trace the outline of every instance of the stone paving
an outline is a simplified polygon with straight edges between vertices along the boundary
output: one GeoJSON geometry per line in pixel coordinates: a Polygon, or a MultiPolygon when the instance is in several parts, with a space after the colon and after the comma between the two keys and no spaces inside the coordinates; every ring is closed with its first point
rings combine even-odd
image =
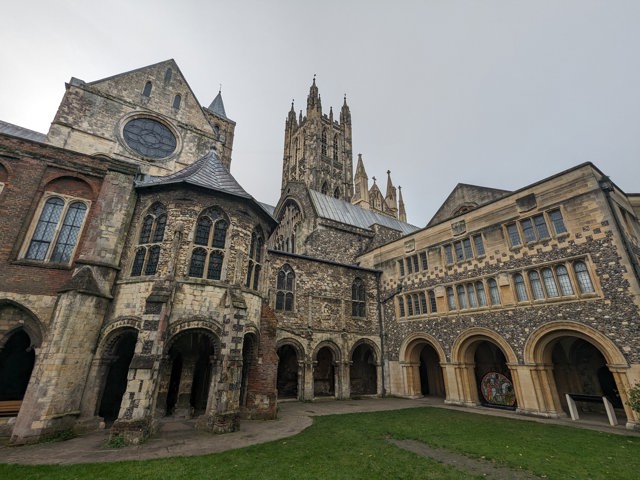
{"type": "Polygon", "coordinates": [[[108,431],[95,432],[67,441],[13,447],[4,445],[0,447],[0,463],[27,464],[67,464],[111,462],[129,460],[143,460],[179,456],[191,456],[215,453],[293,436],[311,425],[313,416],[403,409],[430,406],[472,412],[551,424],[560,424],[624,435],[639,435],[639,432],[629,431],[622,426],[612,427],[608,425],[605,415],[573,423],[570,419],[546,419],[522,416],[509,411],[488,409],[446,406],[441,399],[424,397],[417,399],[387,398],[379,399],[370,398],[357,400],[302,402],[280,402],[278,418],[272,421],[242,420],[240,431],[222,435],[215,435],[194,430],[195,420],[166,419],[162,421],[159,432],[142,445],[125,447],[117,449],[106,447],[108,431]]]}

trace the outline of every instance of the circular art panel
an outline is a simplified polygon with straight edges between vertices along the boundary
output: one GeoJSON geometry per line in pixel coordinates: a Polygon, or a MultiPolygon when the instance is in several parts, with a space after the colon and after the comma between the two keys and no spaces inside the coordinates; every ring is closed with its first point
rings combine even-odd
{"type": "Polygon", "coordinates": [[[512,382],[505,375],[495,372],[489,372],[481,380],[480,388],[485,401],[490,404],[504,406],[514,406],[516,399],[512,382]]]}
{"type": "Polygon", "coordinates": [[[123,137],[128,147],[142,156],[154,159],[162,159],[168,157],[174,153],[177,145],[177,141],[175,136],[168,127],[158,121],[148,118],[135,118],[126,123],[123,130],[123,137]]]}

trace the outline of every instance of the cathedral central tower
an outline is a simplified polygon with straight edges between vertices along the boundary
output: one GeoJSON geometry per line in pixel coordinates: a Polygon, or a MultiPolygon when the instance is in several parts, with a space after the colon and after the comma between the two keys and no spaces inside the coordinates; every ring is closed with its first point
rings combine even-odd
{"type": "Polygon", "coordinates": [[[335,120],[331,107],[328,115],[322,113],[321,100],[314,77],[307,100],[306,117],[301,112],[297,118],[293,103],[286,120],[282,183],[283,192],[287,182],[301,182],[311,189],[351,203],[353,193],[352,125],[350,111],[345,98],[340,113],[339,121],[335,120]]]}

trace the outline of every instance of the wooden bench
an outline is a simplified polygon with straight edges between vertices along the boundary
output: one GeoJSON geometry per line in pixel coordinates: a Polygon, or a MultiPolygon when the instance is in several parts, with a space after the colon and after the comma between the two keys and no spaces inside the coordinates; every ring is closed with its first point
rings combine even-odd
{"type": "Polygon", "coordinates": [[[614,426],[619,424],[614,410],[613,404],[604,396],[566,393],[566,398],[572,420],[579,420],[578,410],[575,402],[577,401],[604,404],[607,415],[610,425],[614,426]]]}
{"type": "Polygon", "coordinates": [[[22,400],[8,400],[4,401],[0,401],[0,416],[16,416],[21,408],[22,400]]]}

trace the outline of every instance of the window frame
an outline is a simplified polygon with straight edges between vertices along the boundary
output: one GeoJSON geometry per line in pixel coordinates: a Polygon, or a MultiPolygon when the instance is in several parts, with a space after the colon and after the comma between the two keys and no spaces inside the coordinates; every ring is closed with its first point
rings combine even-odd
{"type": "Polygon", "coordinates": [[[76,197],[52,191],[45,191],[39,202],[38,207],[32,219],[26,236],[19,254],[19,259],[26,262],[51,265],[70,266],[73,262],[83,235],[85,226],[90,213],[90,209],[92,204],[91,200],[79,197],[76,197]],[[53,231],[44,255],[42,258],[27,258],[28,254],[39,224],[47,203],[55,197],[63,202],[62,208],[54,226],[53,231]],[[71,206],[78,203],[85,207],[83,218],[77,228],[77,232],[76,240],[69,254],[69,260],[61,262],[53,261],[52,258],[58,244],[68,214],[71,206]]]}

